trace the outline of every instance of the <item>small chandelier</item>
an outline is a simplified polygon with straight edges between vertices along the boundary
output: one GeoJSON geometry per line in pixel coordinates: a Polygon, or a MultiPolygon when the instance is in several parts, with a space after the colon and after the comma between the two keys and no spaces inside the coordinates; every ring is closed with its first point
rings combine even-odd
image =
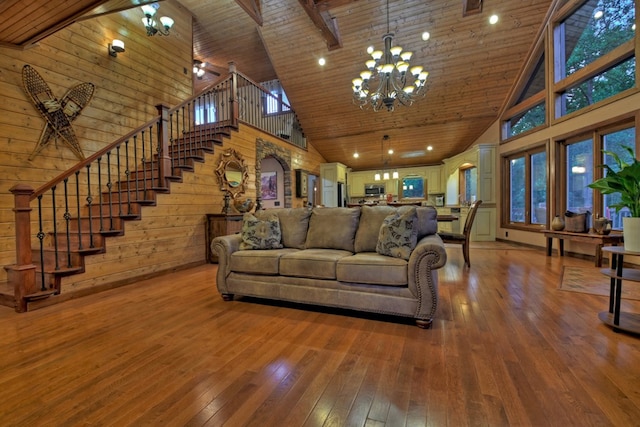
{"type": "Polygon", "coordinates": [[[389,29],[389,4],[387,0],[387,33],[383,35],[384,51],[376,50],[370,51],[372,59],[365,62],[367,70],[360,72],[360,77],[352,80],[353,86],[353,101],[363,109],[373,108],[374,111],[378,111],[385,107],[389,111],[393,111],[396,105],[410,106],[418,96],[422,94],[428,74],[421,65],[411,67],[410,62],[413,52],[403,51],[402,47],[393,45],[394,34],[389,29]]]}
{"type": "MultiPolygon", "coordinates": [[[[384,141],[387,141],[391,138],[387,135],[384,135],[381,142],[381,158],[383,169],[382,173],[382,177],[379,171],[374,174],[374,181],[386,180],[384,181],[390,180],[390,175],[386,168],[390,162],[391,156],[393,154],[393,150],[390,147],[387,153],[389,156],[386,161],[384,158],[384,141]]],[[[393,179],[399,179],[399,174],[397,170],[394,170],[391,175],[393,179]]]]}
{"type": "Polygon", "coordinates": [[[147,36],[161,35],[168,36],[170,30],[174,23],[174,21],[172,18],[165,16],[160,17],[160,23],[163,25],[160,27],[157,26],[157,22],[153,19],[159,7],[159,3],[153,3],[140,6],[145,16],[142,18],[142,22],[145,27],[147,32],[147,36]]]}

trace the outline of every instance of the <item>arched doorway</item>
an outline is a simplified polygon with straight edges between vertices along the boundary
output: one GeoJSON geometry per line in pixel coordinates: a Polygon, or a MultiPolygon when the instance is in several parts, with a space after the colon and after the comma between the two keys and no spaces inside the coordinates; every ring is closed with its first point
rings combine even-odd
{"type": "Polygon", "coordinates": [[[280,206],[287,208],[292,207],[291,170],[291,151],[265,140],[258,138],[256,141],[256,192],[258,204],[258,208],[264,207],[262,200],[262,163],[264,159],[271,158],[275,160],[282,167],[283,191],[283,196],[284,206],[280,206]]]}

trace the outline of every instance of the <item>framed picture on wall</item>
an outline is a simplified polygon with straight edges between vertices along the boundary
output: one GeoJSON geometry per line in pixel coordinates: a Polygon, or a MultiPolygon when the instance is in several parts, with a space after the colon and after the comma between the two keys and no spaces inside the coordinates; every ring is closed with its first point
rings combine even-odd
{"type": "Polygon", "coordinates": [[[273,200],[277,199],[277,174],[274,170],[274,172],[261,172],[261,186],[262,200],[273,200]]]}
{"type": "Polygon", "coordinates": [[[307,197],[308,193],[308,173],[305,171],[300,169],[296,169],[296,197],[307,197]]]}

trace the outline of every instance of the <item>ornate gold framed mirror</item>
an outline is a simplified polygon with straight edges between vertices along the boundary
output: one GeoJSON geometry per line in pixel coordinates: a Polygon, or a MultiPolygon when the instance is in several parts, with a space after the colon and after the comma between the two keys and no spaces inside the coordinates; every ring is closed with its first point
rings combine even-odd
{"type": "Polygon", "coordinates": [[[249,179],[248,170],[244,160],[240,154],[230,147],[222,153],[216,169],[216,173],[221,190],[226,192],[233,200],[239,195],[244,193],[249,179]]]}

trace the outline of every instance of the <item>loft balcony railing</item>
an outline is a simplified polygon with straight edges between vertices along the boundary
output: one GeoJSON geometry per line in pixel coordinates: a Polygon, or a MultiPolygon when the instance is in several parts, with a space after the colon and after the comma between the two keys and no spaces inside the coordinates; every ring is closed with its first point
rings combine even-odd
{"type": "Polygon", "coordinates": [[[222,138],[240,122],[250,125],[281,138],[301,148],[306,148],[306,141],[291,107],[240,73],[231,65],[229,74],[196,96],[173,108],[162,105],[157,106],[158,116],[92,155],[37,189],[24,184],[16,184],[11,190],[15,197],[16,264],[5,267],[9,285],[13,288],[16,312],[26,311],[28,302],[60,293],[62,277],[84,271],[84,256],[105,251],[104,239],[109,236],[123,234],[123,221],[140,217],[141,206],[155,203],[155,194],[169,191],[169,182],[179,179],[183,170],[193,170],[193,162],[204,159],[204,153],[213,152],[214,146],[222,144],[222,138]]]}

